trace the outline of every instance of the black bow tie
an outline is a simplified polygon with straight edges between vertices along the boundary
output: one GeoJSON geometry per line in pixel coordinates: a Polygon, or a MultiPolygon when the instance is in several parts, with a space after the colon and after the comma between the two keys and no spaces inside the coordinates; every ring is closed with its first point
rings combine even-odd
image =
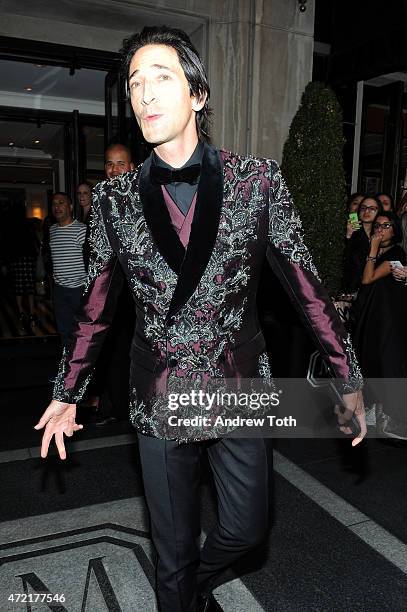
{"type": "Polygon", "coordinates": [[[163,167],[155,165],[151,165],[150,172],[150,177],[152,182],[163,185],[176,182],[195,184],[197,184],[201,168],[201,164],[194,164],[184,168],[173,170],[163,167]]]}

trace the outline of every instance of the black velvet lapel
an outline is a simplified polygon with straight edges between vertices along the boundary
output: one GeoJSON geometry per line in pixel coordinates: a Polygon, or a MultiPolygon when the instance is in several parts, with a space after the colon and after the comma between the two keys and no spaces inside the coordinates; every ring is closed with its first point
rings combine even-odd
{"type": "Polygon", "coordinates": [[[185,255],[185,250],[172,223],[162,192],[161,186],[153,184],[150,179],[150,170],[152,155],[144,162],[140,172],[139,190],[144,216],[158,250],[173,271],[179,274],[185,255]]]}
{"type": "Polygon", "coordinates": [[[204,272],[213,251],[218,232],[223,196],[223,168],[219,152],[211,146],[205,144],[202,162],[202,167],[198,187],[197,198],[188,246],[167,316],[167,318],[177,312],[187,301],[194,292],[204,272]]]}

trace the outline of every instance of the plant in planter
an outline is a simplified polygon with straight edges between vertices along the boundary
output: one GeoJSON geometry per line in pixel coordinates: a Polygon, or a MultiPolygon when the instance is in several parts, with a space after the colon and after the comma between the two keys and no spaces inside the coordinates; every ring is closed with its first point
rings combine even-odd
{"type": "Polygon", "coordinates": [[[306,244],[310,250],[322,280],[331,295],[335,295],[340,289],[343,262],[344,230],[346,219],[346,208],[345,175],[343,165],[343,153],[344,139],[342,129],[342,110],[332,89],[320,82],[310,82],[304,91],[300,106],[292,122],[283,152],[282,171],[302,220],[306,244]]]}

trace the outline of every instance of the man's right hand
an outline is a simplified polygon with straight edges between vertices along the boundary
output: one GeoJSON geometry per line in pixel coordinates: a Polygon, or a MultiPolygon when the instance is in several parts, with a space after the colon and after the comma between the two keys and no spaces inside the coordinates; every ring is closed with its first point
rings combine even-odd
{"type": "Polygon", "coordinates": [[[82,425],[76,424],[75,420],[76,416],[76,404],[70,404],[61,402],[53,399],[35,427],[36,430],[41,430],[45,425],[45,430],[42,437],[41,456],[43,458],[47,457],[49,446],[53,436],[55,436],[55,442],[61,459],[66,459],[66,452],[64,442],[64,435],[71,437],[73,433],[82,429],[82,425]]]}

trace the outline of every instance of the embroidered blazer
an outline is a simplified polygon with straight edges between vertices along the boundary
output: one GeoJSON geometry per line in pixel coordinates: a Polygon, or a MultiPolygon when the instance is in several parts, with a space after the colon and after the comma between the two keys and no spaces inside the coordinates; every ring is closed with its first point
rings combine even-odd
{"type": "Polygon", "coordinates": [[[304,243],[300,220],[293,204],[277,163],[271,160],[237,155],[205,145],[194,214],[188,246],[184,248],[171,222],[161,188],[150,181],[151,157],[134,171],[101,183],[95,188],[89,241],[91,250],[88,277],[82,307],[72,339],[63,356],[54,391],[54,399],[74,403],[82,397],[113,314],[122,276],[116,272],[120,266],[136,301],[136,325],[131,349],[130,400],[130,420],[140,432],[157,437],[184,440],[201,440],[221,435],[218,430],[199,424],[186,434],[168,426],[169,409],[163,398],[180,384],[198,387],[211,380],[256,378],[271,379],[271,374],[263,336],[257,319],[256,296],[262,262],[267,257],[335,376],[345,381],[345,392],[361,388],[361,375],[349,340],[333,305],[321,283],[309,252],[304,243]]]}

